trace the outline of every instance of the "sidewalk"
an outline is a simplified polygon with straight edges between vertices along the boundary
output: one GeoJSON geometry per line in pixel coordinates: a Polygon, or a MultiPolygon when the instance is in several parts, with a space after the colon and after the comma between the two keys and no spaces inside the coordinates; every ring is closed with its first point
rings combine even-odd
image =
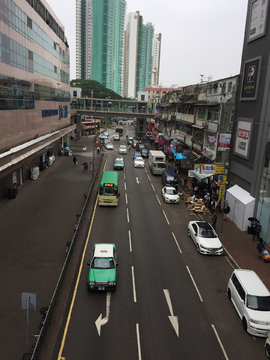
{"type": "MultiPolygon", "coordinates": [[[[78,164],[74,167],[73,157],[63,156],[57,156],[53,165],[41,172],[37,180],[28,180],[19,188],[17,197],[11,200],[3,199],[0,203],[0,230],[1,234],[0,271],[0,290],[1,294],[0,307],[0,359],[21,359],[27,348],[27,317],[26,310],[22,308],[22,293],[36,294],[36,310],[31,310],[29,316],[29,335],[39,333],[38,326],[41,320],[40,309],[49,305],[63,265],[66,257],[66,242],[72,239],[74,232],[74,226],[77,222],[76,214],[81,213],[85,202],[84,193],[88,193],[92,179],[91,171],[84,172],[81,164],[85,161],[92,160],[93,150],[93,137],[83,138],[78,142],[74,140],[70,143],[86,146],[88,151],[76,155],[78,164]]],[[[34,338],[29,336],[29,349],[34,342],[34,338]]]]}

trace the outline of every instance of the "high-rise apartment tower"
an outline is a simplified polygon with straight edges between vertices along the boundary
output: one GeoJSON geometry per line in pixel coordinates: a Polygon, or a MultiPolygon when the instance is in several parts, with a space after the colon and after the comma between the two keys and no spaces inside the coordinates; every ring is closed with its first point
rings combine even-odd
{"type": "Polygon", "coordinates": [[[126,5],[126,0],[77,0],[76,5],[76,78],[96,80],[106,87],[121,95],[122,92],[123,53],[125,11],[126,5]]]}

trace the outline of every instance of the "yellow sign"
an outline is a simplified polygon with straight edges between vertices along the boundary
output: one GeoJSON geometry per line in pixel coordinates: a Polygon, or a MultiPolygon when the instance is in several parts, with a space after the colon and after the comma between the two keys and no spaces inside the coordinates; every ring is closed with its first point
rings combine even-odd
{"type": "Polygon", "coordinates": [[[218,200],[225,200],[226,187],[225,185],[221,185],[219,188],[219,193],[218,200]]]}
{"type": "Polygon", "coordinates": [[[218,178],[218,186],[226,185],[227,179],[227,175],[219,175],[218,178]]]}

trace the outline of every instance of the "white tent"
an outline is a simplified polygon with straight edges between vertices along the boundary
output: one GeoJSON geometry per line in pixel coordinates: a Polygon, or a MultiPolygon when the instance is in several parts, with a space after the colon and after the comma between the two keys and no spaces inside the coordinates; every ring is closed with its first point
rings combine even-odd
{"type": "Polygon", "coordinates": [[[229,203],[230,209],[228,216],[242,231],[247,231],[248,227],[250,224],[249,217],[253,217],[254,215],[255,198],[252,197],[248,192],[237,185],[232,186],[234,187],[229,188],[226,192],[226,199],[229,203]]]}

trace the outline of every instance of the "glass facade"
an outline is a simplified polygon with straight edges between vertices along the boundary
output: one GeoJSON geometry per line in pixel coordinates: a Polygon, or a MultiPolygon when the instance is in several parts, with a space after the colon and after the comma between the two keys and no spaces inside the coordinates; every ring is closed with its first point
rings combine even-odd
{"type": "MultiPolygon", "coordinates": [[[[58,68],[46,60],[24,47],[20,44],[5,35],[0,33],[0,61],[21,69],[32,73],[35,71],[59,81],[69,84],[70,81],[69,74],[58,68]]],[[[5,0],[0,3],[0,19],[29,40],[36,42],[65,64],[69,66],[69,55],[66,53],[36,24],[17,6],[10,0],[5,0]]]]}

